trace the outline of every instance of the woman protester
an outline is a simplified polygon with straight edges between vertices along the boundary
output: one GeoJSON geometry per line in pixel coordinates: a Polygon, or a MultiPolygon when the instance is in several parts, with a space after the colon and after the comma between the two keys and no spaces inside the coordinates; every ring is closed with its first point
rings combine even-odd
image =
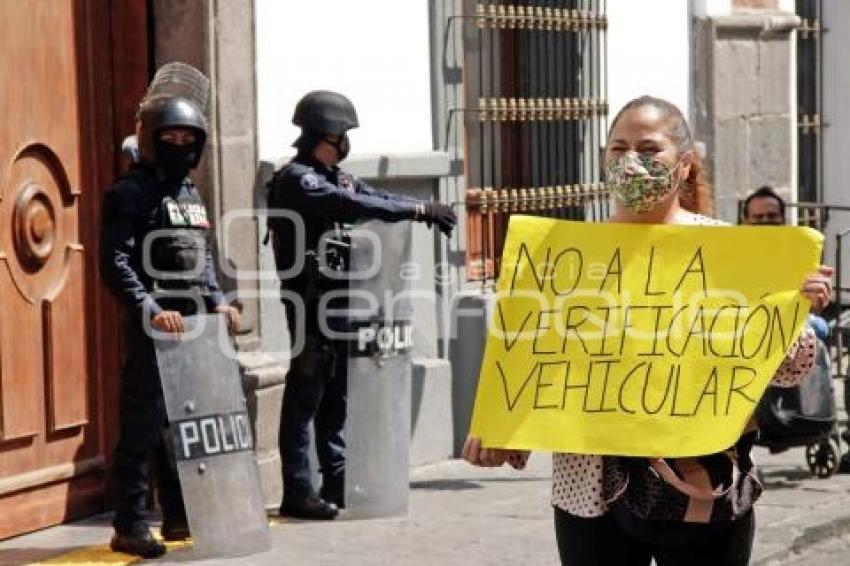
{"type": "MultiPolygon", "coordinates": [[[[749,563],[755,527],[752,505],[761,492],[750,454],[756,430],[749,426],[738,442],[727,451],[695,458],[653,459],[555,453],[553,457],[553,503],[557,544],[562,564],[586,566],[648,566],[654,558],[657,566],[684,565],[738,566],[749,563]],[[699,501],[699,494],[724,494],[715,502],[699,501]],[[699,489],[687,481],[698,476],[711,483],[699,489]]],[[[609,222],[719,226],[723,222],[709,218],[711,195],[703,164],[695,149],[689,127],[680,110],[665,100],[647,96],[630,101],[612,121],[605,155],[606,183],[616,197],[616,209],[609,222]]],[[[797,384],[813,365],[815,337],[806,329],[788,351],[772,383],[789,387],[797,384]]],[[[474,465],[525,467],[528,451],[482,447],[479,438],[467,438],[462,456],[474,465]]],[[[824,266],[804,279],[801,289],[817,313],[830,302],[832,268],[824,266]]]]}

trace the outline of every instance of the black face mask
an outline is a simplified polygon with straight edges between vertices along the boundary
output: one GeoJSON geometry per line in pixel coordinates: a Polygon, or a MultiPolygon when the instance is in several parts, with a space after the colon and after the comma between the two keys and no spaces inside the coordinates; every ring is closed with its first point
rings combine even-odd
{"type": "Polygon", "coordinates": [[[161,173],[165,181],[177,183],[182,181],[188,174],[190,170],[194,168],[199,157],[200,150],[198,141],[187,145],[178,145],[159,139],[154,139],[154,149],[156,154],[157,168],[161,173]]]}
{"type": "Polygon", "coordinates": [[[338,141],[332,141],[329,139],[324,140],[331,145],[336,149],[338,156],[338,160],[342,161],[346,158],[350,151],[350,142],[347,133],[339,137],[338,141]]]}

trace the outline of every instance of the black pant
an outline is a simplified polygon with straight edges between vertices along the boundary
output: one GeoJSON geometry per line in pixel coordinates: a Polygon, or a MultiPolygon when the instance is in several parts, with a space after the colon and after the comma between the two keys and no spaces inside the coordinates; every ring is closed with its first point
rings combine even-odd
{"type": "Polygon", "coordinates": [[[657,521],[645,532],[635,532],[616,517],[623,509],[594,518],[581,518],[555,507],[555,530],[561,564],[568,566],[649,566],[653,557],[659,566],[744,566],[748,564],[752,548],[755,524],[752,510],[737,521],[727,523],[697,524],[657,521]]]}
{"type": "Polygon", "coordinates": [[[314,494],[309,459],[310,440],[309,431],[310,423],[314,424],[316,451],[323,479],[323,492],[333,501],[343,501],[344,492],[345,447],[344,430],[347,411],[347,351],[344,343],[330,343],[326,353],[329,357],[324,361],[309,350],[312,346],[308,343],[305,353],[293,360],[287,376],[283,399],[279,436],[285,498],[301,499],[314,494]]]}
{"type": "Polygon", "coordinates": [[[128,317],[125,339],[127,354],[122,374],[120,397],[120,427],[119,438],[114,453],[112,471],[112,483],[115,512],[113,525],[117,532],[124,534],[138,532],[148,526],[145,517],[145,497],[148,489],[147,470],[149,461],[153,459],[158,480],[158,496],[163,516],[177,520],[185,520],[185,511],[175,465],[165,446],[164,429],[167,425],[167,417],[153,342],[144,332],[139,318],[128,317]]]}

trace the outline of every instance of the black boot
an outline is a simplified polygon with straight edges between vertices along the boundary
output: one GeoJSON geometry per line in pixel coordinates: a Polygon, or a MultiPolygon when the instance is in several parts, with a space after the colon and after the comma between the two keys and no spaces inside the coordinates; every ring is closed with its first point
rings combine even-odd
{"type": "Polygon", "coordinates": [[[299,497],[285,496],[278,513],[282,516],[312,520],[331,520],[336,518],[339,512],[338,508],[332,503],[327,502],[315,494],[312,494],[306,497],[299,497]]]}
{"type": "Polygon", "coordinates": [[[320,492],[320,497],[326,501],[335,504],[340,509],[345,509],[344,492],[344,471],[329,477],[325,475],[320,492]]]}
{"type": "Polygon", "coordinates": [[[842,455],[839,461],[837,472],[843,474],[850,473],[850,453],[845,453],[847,454],[842,455]]]}
{"type": "Polygon", "coordinates": [[[166,541],[180,541],[188,539],[191,535],[187,521],[185,517],[163,517],[161,532],[162,538],[166,541]]]}
{"type": "Polygon", "coordinates": [[[129,533],[120,533],[116,532],[110,543],[110,548],[114,551],[139,556],[143,558],[155,558],[164,555],[167,550],[165,546],[155,538],[147,527],[143,527],[135,530],[129,533]]]}

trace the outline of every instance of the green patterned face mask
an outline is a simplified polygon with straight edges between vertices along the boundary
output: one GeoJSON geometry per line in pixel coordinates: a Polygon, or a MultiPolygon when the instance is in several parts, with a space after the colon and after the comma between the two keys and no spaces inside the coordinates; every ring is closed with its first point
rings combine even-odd
{"type": "Polygon", "coordinates": [[[671,167],[649,155],[644,155],[631,151],[625,153],[619,158],[610,162],[606,169],[606,182],[608,186],[625,207],[637,213],[644,213],[651,210],[673,191],[672,177],[675,166],[671,167]]]}

